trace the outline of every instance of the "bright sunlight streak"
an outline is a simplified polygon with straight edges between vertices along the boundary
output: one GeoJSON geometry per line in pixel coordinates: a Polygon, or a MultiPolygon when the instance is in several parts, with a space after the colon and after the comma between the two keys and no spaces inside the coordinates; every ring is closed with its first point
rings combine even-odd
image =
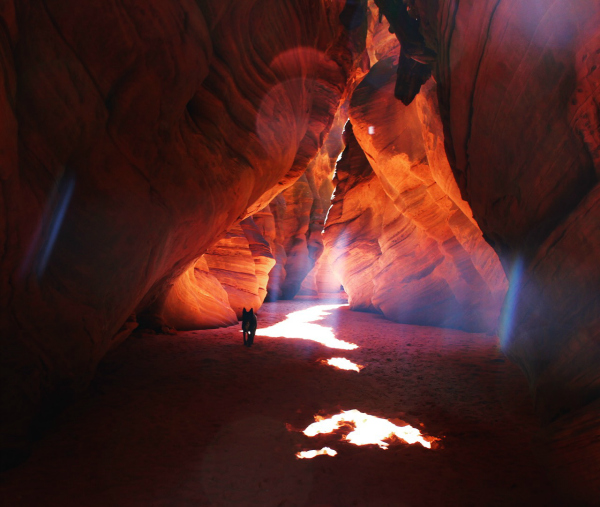
{"type": "Polygon", "coordinates": [[[322,362],[329,365],[340,369],[349,370],[359,372],[365,366],[354,363],[346,358],[338,357],[334,357],[336,358],[331,358],[327,360],[323,360],[322,362]]]}
{"type": "Polygon", "coordinates": [[[332,433],[347,424],[355,428],[345,436],[345,440],[356,445],[376,444],[383,449],[388,449],[389,443],[383,441],[396,437],[410,444],[418,443],[427,448],[431,448],[431,442],[440,439],[429,437],[424,437],[418,429],[409,425],[401,426],[394,425],[391,421],[367,414],[355,410],[344,411],[327,419],[316,416],[316,422],[311,424],[304,430],[304,434],[311,437],[321,434],[332,433]]]}
{"type": "Polygon", "coordinates": [[[333,331],[333,328],[313,323],[322,319],[331,314],[332,311],[348,304],[335,304],[331,305],[320,305],[288,314],[285,321],[276,324],[267,328],[256,330],[256,336],[275,337],[279,337],[310,340],[318,342],[328,347],[333,348],[347,350],[352,350],[358,348],[356,344],[337,339],[333,331]]]}
{"type": "Polygon", "coordinates": [[[296,457],[300,459],[311,459],[319,455],[324,455],[333,456],[337,455],[337,451],[334,450],[328,447],[324,447],[320,450],[315,450],[303,451],[296,453],[296,457]]]}

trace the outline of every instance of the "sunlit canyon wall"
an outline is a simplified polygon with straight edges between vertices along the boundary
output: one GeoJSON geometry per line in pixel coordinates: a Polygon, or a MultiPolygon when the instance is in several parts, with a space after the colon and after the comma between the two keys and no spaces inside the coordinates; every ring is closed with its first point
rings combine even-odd
{"type": "Polygon", "coordinates": [[[90,5],[76,1],[10,2],[1,5],[0,160],[0,316],[2,412],[2,448],[21,449],[36,414],[87,385],[99,360],[140,324],[162,332],[234,324],[242,304],[257,305],[269,294],[275,299],[301,292],[335,292],[340,278],[354,308],[375,311],[400,322],[494,331],[508,275],[510,287],[499,325],[502,347],[526,371],[538,411],[546,423],[544,441],[560,479],[587,500],[599,498],[600,356],[600,230],[598,226],[600,6],[598,2],[410,0],[378,0],[364,5],[372,14],[366,21],[360,2],[331,0],[218,0],[171,2],[152,0],[90,5]],[[336,170],[336,189],[323,240],[319,234],[332,186],[328,179],[340,146],[326,134],[346,118],[335,114],[342,102],[347,108],[346,150],[336,170]]]}
{"type": "MultiPolygon", "coordinates": [[[[326,214],[330,206],[333,189],[332,181],[336,160],[343,148],[342,139],[342,131],[348,115],[347,104],[342,104],[335,118],[328,136],[320,150],[308,166],[304,175],[292,186],[272,201],[269,208],[274,216],[272,233],[267,233],[271,239],[270,243],[277,260],[277,265],[270,275],[268,291],[269,300],[292,299],[296,294],[325,296],[339,293],[340,279],[332,272],[328,254],[324,249],[322,233],[326,214]]],[[[255,215],[257,223],[270,223],[270,219],[255,215]]]]}
{"type": "MultiPolygon", "coordinates": [[[[544,443],[562,485],[580,493],[582,501],[596,505],[600,496],[600,262],[600,189],[597,182],[600,169],[600,6],[599,2],[507,1],[458,2],[453,0],[410,0],[408,13],[396,0],[375,0],[401,42],[403,50],[395,93],[406,104],[430,71],[435,79],[446,152],[462,197],[470,204],[474,219],[499,256],[509,279],[510,288],[503,309],[500,332],[503,350],[524,369],[530,383],[537,411],[547,423],[544,443]]],[[[418,96],[413,103],[422,108],[418,96]]]]}
{"type": "Polygon", "coordinates": [[[157,320],[164,326],[180,330],[201,329],[219,327],[235,324],[242,315],[243,308],[258,310],[266,297],[269,274],[276,262],[269,244],[252,218],[248,217],[230,227],[223,237],[181,275],[177,279],[169,290],[157,320]]]}
{"type": "Polygon", "coordinates": [[[342,281],[352,309],[381,312],[386,318],[405,323],[459,328],[471,331],[495,331],[507,287],[505,275],[495,252],[483,238],[468,205],[461,197],[443,148],[444,142],[443,128],[438,113],[435,83],[431,80],[407,107],[394,96],[400,47],[384,18],[380,23],[376,6],[371,2],[367,45],[372,68],[354,91],[350,100],[349,121],[345,133],[346,148],[336,167],[335,194],[326,224],[325,238],[334,270],[342,281]]]}
{"type": "Polygon", "coordinates": [[[296,181],[320,148],[355,69],[361,66],[365,33],[339,1],[242,1],[166,2],[159,0],[89,3],[74,1],[18,2],[9,0],[0,7],[1,24],[0,165],[0,228],[2,448],[19,449],[27,437],[31,422],[44,408],[85,387],[104,353],[124,340],[137,323],[165,332],[173,325],[192,327],[233,323],[243,290],[259,301],[264,295],[269,260],[250,239],[253,231],[232,225],[266,206],[271,199],[296,181]],[[218,257],[235,256],[234,250],[247,240],[250,254],[223,267],[218,257]]]}

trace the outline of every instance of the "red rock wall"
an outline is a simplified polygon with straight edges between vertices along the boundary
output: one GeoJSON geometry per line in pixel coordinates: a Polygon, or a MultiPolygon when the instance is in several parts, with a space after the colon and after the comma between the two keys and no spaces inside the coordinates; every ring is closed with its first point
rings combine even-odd
{"type": "MultiPolygon", "coordinates": [[[[527,373],[539,413],[548,424],[546,437],[560,483],[581,495],[579,500],[596,505],[600,494],[600,347],[600,265],[597,260],[600,250],[598,188],[600,141],[600,6],[599,2],[505,1],[457,2],[453,0],[417,0],[410,2],[412,14],[417,17],[428,48],[437,55],[431,67],[438,86],[439,108],[444,130],[446,151],[461,194],[472,208],[474,218],[499,255],[509,277],[511,287],[504,306],[501,334],[504,349],[527,373]]],[[[376,0],[388,12],[395,0],[376,0]]]]}
{"type": "Polygon", "coordinates": [[[338,21],[343,3],[324,1],[247,1],[167,2],[156,0],[93,3],[49,0],[45,2],[4,2],[0,8],[2,83],[0,98],[1,187],[0,254],[2,369],[2,446],[18,446],[43,401],[84,387],[104,353],[126,335],[119,331],[133,312],[152,318],[162,313],[169,289],[209,246],[238,219],[264,207],[271,197],[297,180],[319,148],[331,124],[354,64],[356,42],[338,21]]]}
{"type": "MultiPolygon", "coordinates": [[[[318,285],[329,291],[332,285],[336,287],[335,293],[339,292],[339,280],[333,281],[329,266],[322,262],[315,268],[324,250],[322,232],[333,189],[332,179],[336,160],[343,148],[342,140],[342,130],[347,118],[347,103],[344,103],[337,112],[331,129],[322,147],[308,165],[305,174],[293,185],[282,193],[271,203],[270,208],[273,212],[275,231],[270,242],[272,250],[276,253],[277,265],[271,273],[269,284],[269,300],[274,301],[281,299],[292,299],[296,294],[313,295],[318,294],[318,285]]],[[[264,221],[263,216],[256,221],[264,221]]]]}
{"type": "Polygon", "coordinates": [[[277,209],[285,204],[284,197],[280,194],[266,207],[262,210],[254,214],[252,217],[259,231],[269,244],[271,251],[276,262],[269,273],[266,291],[266,297],[270,300],[276,300],[281,298],[281,285],[284,280],[286,275],[285,266],[287,255],[285,249],[282,244],[283,242],[282,228],[276,225],[277,220],[271,209],[277,209]]]}
{"type": "Polygon", "coordinates": [[[238,322],[236,312],[232,309],[227,292],[218,278],[211,274],[204,255],[191,267],[182,274],[175,282],[167,295],[161,316],[165,324],[179,330],[207,329],[232,325],[238,322]]]}
{"type": "MultiPolygon", "coordinates": [[[[462,216],[462,211],[437,187],[425,158],[420,126],[415,107],[404,107],[385,87],[380,89],[383,97],[389,97],[392,102],[374,100],[369,109],[373,121],[354,120],[354,104],[351,108],[351,121],[374,127],[374,131],[364,143],[370,149],[365,155],[349,123],[346,134],[347,146],[336,168],[336,189],[326,225],[325,242],[333,252],[333,265],[348,294],[351,308],[380,312],[388,318],[406,323],[452,327],[481,331],[495,328],[506,287],[500,264],[474,224],[462,216]],[[378,120],[382,116],[380,109],[398,112],[397,124],[404,126],[403,134],[394,141],[385,137],[395,129],[385,129],[378,120]],[[391,152],[398,160],[385,159],[391,152]],[[392,172],[385,173],[386,163],[392,172]],[[477,263],[483,258],[488,263],[477,263]],[[391,183],[389,177],[398,178],[391,183]]],[[[353,104],[368,92],[361,83],[353,98],[353,104]]],[[[376,65],[388,65],[385,60],[376,65]]],[[[395,117],[388,113],[387,120],[395,117]]],[[[358,116],[361,107],[356,106],[358,116]]]]}
{"type": "Polygon", "coordinates": [[[417,97],[416,103],[406,106],[393,99],[400,48],[384,17],[380,23],[377,7],[371,1],[367,47],[372,68],[352,94],[349,113],[354,132],[348,134],[353,146],[348,145],[343,161],[337,164],[336,195],[327,223],[326,247],[332,246],[335,252],[333,264],[349,294],[351,307],[382,312],[386,317],[402,322],[455,327],[472,330],[491,330],[496,328],[500,309],[507,287],[504,273],[494,252],[484,240],[467,203],[462,199],[444,151],[444,133],[438,110],[434,83],[427,85],[417,97]],[[370,177],[354,179],[356,172],[370,177]]]}
{"type": "MultiPolygon", "coordinates": [[[[460,198],[456,187],[448,184],[452,174],[449,164],[435,153],[431,163],[424,139],[437,138],[434,144],[443,145],[443,134],[432,121],[426,127],[421,124],[416,101],[407,107],[393,98],[396,70],[394,59],[388,57],[375,65],[353,94],[350,110],[350,118],[358,141],[370,162],[386,193],[405,220],[397,225],[405,230],[401,241],[389,232],[385,217],[381,239],[382,249],[390,239],[399,251],[384,255],[382,270],[389,275],[380,279],[374,303],[393,319],[478,330],[495,329],[506,288],[505,276],[494,252],[483,239],[480,230],[469,217],[468,205],[460,198]],[[399,280],[411,280],[407,287],[397,288],[399,280]],[[423,273],[431,273],[434,283],[423,273]]],[[[435,109],[435,95],[429,95],[431,100],[435,109]]],[[[428,103],[426,97],[421,97],[422,102],[428,103]]]]}
{"type": "Polygon", "coordinates": [[[298,291],[304,278],[313,266],[316,259],[310,255],[308,242],[310,231],[312,210],[315,196],[305,173],[292,187],[281,193],[282,199],[279,206],[273,208],[283,247],[285,251],[285,278],[279,281],[280,299],[292,299],[298,291]]]}
{"type": "Polygon", "coordinates": [[[261,233],[260,229],[251,216],[240,222],[240,225],[248,242],[249,249],[252,255],[255,266],[255,275],[257,279],[258,293],[260,305],[256,307],[245,305],[257,311],[264,301],[267,294],[267,288],[270,272],[276,263],[269,243],[261,233]]]}
{"type": "MultiPolygon", "coordinates": [[[[135,327],[132,314],[151,320],[165,315],[193,322],[197,314],[184,314],[199,299],[197,260],[231,225],[263,209],[274,197],[297,182],[322,145],[344,94],[361,76],[363,26],[349,34],[353,19],[340,1],[223,0],[168,2],[156,0],[93,3],[60,0],[0,4],[0,127],[0,326],[2,406],[1,447],[19,448],[33,418],[46,403],[85,387],[100,359],[135,327]]],[[[599,2],[410,0],[375,0],[402,42],[394,92],[407,107],[388,101],[397,51],[383,25],[369,20],[371,74],[357,91],[350,114],[357,130],[337,177],[338,188],[330,214],[331,256],[356,308],[380,310],[394,318],[432,318],[442,325],[460,325],[439,318],[456,312],[468,327],[477,311],[487,319],[502,281],[497,266],[473,228],[473,219],[499,255],[511,282],[501,329],[504,350],[527,372],[540,414],[549,422],[546,438],[551,453],[562,466],[559,475],[589,499],[599,498],[600,342],[599,192],[600,154],[600,7],[599,2]],[[414,297],[394,306],[394,279],[399,257],[414,264],[402,279],[414,297]],[[418,305],[434,294],[433,313],[418,305]],[[437,86],[425,83],[432,72],[437,86]]],[[[254,220],[278,262],[270,285],[281,291],[287,237],[307,242],[299,249],[290,241],[290,285],[295,286],[320,248],[314,224],[299,215],[287,234],[276,228],[280,198],[272,203],[275,217],[254,220]]],[[[246,266],[263,276],[269,261],[258,262],[249,242],[246,266]]],[[[308,176],[297,185],[314,194],[321,189],[308,176]]],[[[259,279],[255,295],[261,301],[259,279]]]]}
{"type": "Polygon", "coordinates": [[[382,228],[382,220],[383,214],[389,204],[389,200],[352,132],[349,122],[344,133],[346,146],[337,164],[334,180],[335,189],[325,225],[324,238],[325,246],[329,252],[332,266],[349,296],[349,304],[352,309],[367,311],[379,311],[372,301],[374,290],[374,279],[378,271],[378,263],[381,256],[381,248],[378,241],[382,228]]]}
{"type": "Polygon", "coordinates": [[[269,272],[276,263],[268,243],[251,217],[237,223],[212,247],[177,279],[168,292],[158,319],[162,326],[179,330],[208,329],[236,324],[241,317],[243,308],[258,311],[266,296],[266,290],[269,272]]]}
{"type": "Polygon", "coordinates": [[[262,303],[259,294],[259,284],[256,275],[255,263],[248,240],[240,224],[236,224],[227,231],[224,237],[211,247],[203,257],[206,262],[210,272],[220,283],[227,293],[230,305],[237,316],[241,320],[243,307],[258,309],[262,303]]]}

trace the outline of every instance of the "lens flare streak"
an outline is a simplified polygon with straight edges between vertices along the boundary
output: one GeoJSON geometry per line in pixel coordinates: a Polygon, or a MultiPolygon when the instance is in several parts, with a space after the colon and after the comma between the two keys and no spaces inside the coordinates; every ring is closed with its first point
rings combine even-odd
{"type": "Polygon", "coordinates": [[[346,424],[352,425],[354,429],[344,437],[349,442],[357,446],[375,444],[383,449],[387,449],[389,445],[385,440],[396,437],[409,444],[419,443],[424,447],[431,449],[431,442],[439,439],[429,437],[425,439],[418,429],[409,425],[403,426],[398,426],[387,420],[355,410],[344,411],[327,419],[316,416],[316,422],[308,426],[303,433],[310,437],[320,434],[332,433],[346,424]]]}
{"type": "Polygon", "coordinates": [[[521,288],[523,282],[524,268],[524,262],[522,258],[517,258],[514,262],[510,270],[509,278],[509,288],[505,300],[500,318],[499,327],[499,335],[501,346],[504,350],[508,346],[513,334],[521,288]]]}

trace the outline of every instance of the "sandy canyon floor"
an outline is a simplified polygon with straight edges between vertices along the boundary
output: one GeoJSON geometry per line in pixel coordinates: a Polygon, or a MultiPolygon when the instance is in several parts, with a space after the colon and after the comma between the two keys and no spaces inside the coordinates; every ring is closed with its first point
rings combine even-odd
{"type": "Polygon", "coordinates": [[[553,493],[541,458],[534,449],[537,426],[523,373],[500,354],[496,337],[450,330],[395,324],[376,315],[354,312],[334,301],[305,300],[264,304],[259,313],[259,329],[253,348],[244,348],[239,327],[180,333],[174,336],[142,334],[133,337],[104,360],[89,391],[59,415],[54,425],[35,446],[28,462],[2,475],[0,498],[5,506],[517,506],[562,506],[553,493]],[[431,449],[390,439],[388,450],[374,445],[355,446],[342,438],[352,428],[311,438],[301,433],[319,415],[327,417],[350,409],[387,419],[400,419],[441,441],[431,449]],[[343,357],[366,367],[359,372],[339,370],[322,362],[333,357],[343,357]],[[328,446],[339,454],[299,460],[296,453],[328,446]],[[359,346],[351,350],[331,348],[309,338],[332,338],[359,346]],[[276,336],[261,336],[261,329],[272,327],[265,332],[276,336]]]}

